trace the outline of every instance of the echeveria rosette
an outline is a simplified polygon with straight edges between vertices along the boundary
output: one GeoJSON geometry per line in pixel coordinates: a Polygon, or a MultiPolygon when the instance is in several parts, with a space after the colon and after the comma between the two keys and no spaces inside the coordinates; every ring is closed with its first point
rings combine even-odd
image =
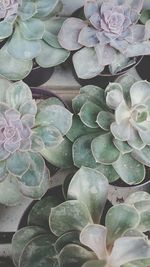
{"type": "Polygon", "coordinates": [[[105,176],[99,172],[90,168],[82,167],[73,177],[67,189],[65,196],[66,200],[60,199],[60,193],[58,198],[54,195],[41,200],[33,206],[28,217],[28,226],[19,230],[14,236],[12,242],[12,253],[14,262],[16,267],[28,266],[28,267],[39,266],[44,260],[45,267],[48,267],[50,263],[54,266],[65,267],[75,266],[76,267],[100,267],[128,267],[148,267],[150,258],[150,244],[148,238],[137,227],[141,221],[141,214],[134,204],[138,198],[138,205],[143,207],[143,201],[149,201],[149,194],[145,192],[140,192],[132,195],[127,199],[125,204],[119,204],[110,208],[106,214],[105,221],[105,227],[100,224],[108,193],[108,182],[105,176]]]}
{"type": "MultiPolygon", "coordinates": [[[[57,16],[62,7],[62,4],[60,0],[38,0],[34,1],[18,0],[13,0],[9,1],[3,1],[6,8],[6,13],[4,17],[0,22],[0,40],[5,42],[4,43],[0,50],[0,59],[1,63],[0,70],[0,74],[10,80],[20,80],[24,78],[29,74],[32,69],[33,65],[33,59],[39,65],[44,68],[53,67],[60,64],[66,60],[69,56],[69,52],[61,47],[57,39],[57,35],[59,31],[64,19],[57,16]],[[7,10],[7,6],[10,11],[8,14],[7,10]],[[17,11],[15,8],[17,4],[17,11]]],[[[2,6],[0,11],[3,12],[2,6]]]]}
{"type": "Polygon", "coordinates": [[[146,166],[150,167],[150,159],[149,154],[150,148],[149,135],[150,131],[149,116],[149,104],[150,84],[146,81],[138,81],[133,77],[129,75],[124,75],[115,83],[110,83],[105,91],[98,87],[89,85],[81,88],[80,90],[80,94],[74,98],[72,104],[74,112],[73,123],[71,128],[67,135],[68,139],[73,143],[72,152],[74,165],[79,168],[85,166],[98,169],[101,172],[107,177],[110,183],[115,181],[120,178],[126,183],[130,185],[135,185],[140,183],[145,179],[146,171],[146,166]]]}
{"type": "Polygon", "coordinates": [[[133,1],[125,0],[120,1],[118,0],[106,0],[102,1],[92,0],[85,0],[84,8],[85,20],[73,17],[66,20],[63,24],[58,36],[59,41],[62,47],[71,51],[80,50],[73,54],[73,63],[78,77],[85,79],[91,78],[97,76],[104,70],[105,66],[109,66],[109,70],[111,74],[115,74],[129,66],[134,64],[136,59],[135,57],[150,54],[150,44],[149,40],[150,36],[149,31],[149,21],[144,25],[137,24],[143,4],[143,0],[133,1]]]}
{"type": "Polygon", "coordinates": [[[61,101],[54,97],[46,100],[41,101],[37,104],[32,98],[32,94],[28,86],[21,81],[12,84],[5,80],[0,79],[1,92],[0,99],[0,203],[8,205],[13,205],[19,202],[23,195],[35,199],[40,199],[50,186],[50,175],[42,155],[43,150],[48,150],[56,148],[63,140],[63,137],[71,127],[72,119],[72,115],[63,105],[61,101]],[[65,119],[65,127],[63,124],[65,119]]]}

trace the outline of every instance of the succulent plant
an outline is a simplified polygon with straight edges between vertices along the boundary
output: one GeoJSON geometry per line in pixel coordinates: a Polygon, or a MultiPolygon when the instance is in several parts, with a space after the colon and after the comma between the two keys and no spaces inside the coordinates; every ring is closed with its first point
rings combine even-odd
{"type": "Polygon", "coordinates": [[[49,175],[49,171],[42,156],[42,151],[48,149],[56,147],[63,141],[63,137],[67,132],[71,126],[72,120],[72,114],[64,107],[62,102],[55,97],[49,98],[46,100],[42,100],[36,104],[35,100],[32,99],[32,94],[28,86],[21,81],[15,83],[11,83],[1,78],[0,83],[1,92],[0,97],[0,203],[8,205],[13,205],[19,202],[23,195],[34,199],[38,199],[46,192],[50,185],[49,175]]]}
{"type": "Polygon", "coordinates": [[[57,16],[62,7],[62,4],[60,0],[38,0],[34,1],[24,0],[2,0],[0,3],[0,41],[3,41],[0,51],[0,60],[1,64],[0,69],[0,74],[8,79],[13,80],[20,80],[24,78],[29,74],[32,69],[33,63],[37,63],[40,66],[44,68],[52,67],[58,65],[66,60],[69,56],[69,52],[61,47],[57,39],[57,35],[63,22],[64,18],[57,16]]]}
{"type": "Polygon", "coordinates": [[[149,31],[149,26],[150,20],[144,25],[137,24],[143,4],[143,0],[105,0],[101,1],[95,0],[85,0],[84,9],[84,13],[85,19],[83,19],[72,17],[65,20],[58,35],[58,39],[62,47],[71,51],[77,51],[73,56],[73,65],[79,78],[86,79],[100,75],[107,65],[111,74],[115,74],[132,65],[136,62],[136,57],[139,56],[150,54],[150,44],[149,40],[150,36],[149,31]]]}
{"type": "MultiPolygon", "coordinates": [[[[149,267],[150,261],[150,242],[146,234],[144,234],[139,226],[141,222],[141,214],[138,209],[143,206],[144,202],[148,206],[150,199],[150,195],[145,192],[138,192],[128,197],[127,202],[113,206],[107,211],[104,225],[100,224],[104,215],[103,210],[106,202],[108,190],[108,182],[105,176],[98,171],[83,166],[72,178],[68,188],[64,187],[65,196],[66,200],[61,199],[59,191],[58,197],[54,194],[37,202],[33,207],[29,213],[27,226],[17,231],[12,240],[12,253],[14,262],[16,266],[25,267],[39,267],[42,263],[46,267],[50,266],[65,267],[121,267],[149,267]]],[[[150,218],[148,218],[148,222],[150,230],[150,218]]],[[[145,225],[144,220],[141,224],[145,225]]]]}
{"type": "Polygon", "coordinates": [[[77,167],[85,166],[97,169],[101,172],[108,178],[109,182],[114,182],[120,177],[124,182],[130,185],[140,184],[146,176],[146,172],[150,166],[150,124],[149,120],[150,116],[149,109],[150,83],[146,81],[137,81],[133,76],[127,75],[123,75],[114,83],[110,83],[105,90],[91,85],[80,88],[80,94],[73,99],[72,104],[74,112],[73,123],[71,128],[67,135],[73,144],[72,152],[74,164],[77,167]]]}

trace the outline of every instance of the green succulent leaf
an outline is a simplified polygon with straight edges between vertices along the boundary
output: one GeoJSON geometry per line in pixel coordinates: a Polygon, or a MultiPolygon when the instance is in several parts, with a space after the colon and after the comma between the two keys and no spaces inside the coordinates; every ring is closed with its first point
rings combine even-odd
{"type": "MultiPolygon", "coordinates": [[[[26,183],[20,182],[20,190],[24,196],[32,198],[38,200],[36,199],[41,199],[42,197],[47,191],[50,187],[50,174],[48,168],[45,167],[43,171],[43,174],[40,178],[39,175],[41,174],[38,174],[38,177],[34,178],[34,183],[35,181],[36,180],[41,179],[40,184],[34,186],[24,184],[26,183]]],[[[33,177],[35,170],[33,170],[33,165],[29,170],[29,176],[32,177],[33,177]]],[[[24,179],[26,178],[27,182],[28,181],[28,177],[24,177],[24,179]]],[[[31,183],[32,185],[32,182],[31,183]]]]}
{"type": "Polygon", "coordinates": [[[29,40],[25,39],[22,33],[20,32],[19,27],[15,27],[15,30],[8,44],[8,51],[14,58],[24,60],[30,60],[36,57],[41,51],[41,46],[40,41],[36,40],[29,40]]]}
{"type": "Polygon", "coordinates": [[[90,213],[86,205],[83,203],[76,200],[69,200],[71,201],[67,201],[54,208],[52,208],[49,222],[51,230],[56,236],[59,236],[65,233],[66,232],[75,230],[76,231],[80,231],[89,223],[93,223],[90,213]]]}
{"type": "Polygon", "coordinates": [[[20,81],[18,82],[12,83],[6,93],[6,100],[7,102],[11,107],[17,109],[18,111],[20,107],[27,101],[31,101],[32,99],[32,95],[31,91],[27,85],[24,82],[20,81]]]}
{"type": "Polygon", "coordinates": [[[145,177],[145,169],[144,165],[143,165],[132,157],[131,154],[127,154],[122,155],[121,153],[117,161],[113,163],[113,166],[116,171],[119,175],[122,180],[126,183],[130,185],[138,184],[138,183],[142,182],[145,177]]]}
{"type": "Polygon", "coordinates": [[[25,21],[33,17],[36,13],[37,12],[36,5],[34,2],[28,1],[23,1],[21,7],[21,8],[18,12],[18,14],[21,18],[22,21],[25,21]]]}
{"type": "Polygon", "coordinates": [[[146,259],[150,258],[150,246],[147,239],[146,241],[144,238],[136,237],[123,237],[118,239],[117,239],[114,244],[110,258],[111,258],[111,262],[112,266],[116,266],[116,261],[118,265],[118,266],[122,266],[122,265],[127,263],[131,261],[131,262],[137,260],[146,259]]]}
{"type": "Polygon", "coordinates": [[[0,39],[3,39],[8,37],[12,34],[13,30],[13,28],[10,22],[8,22],[4,20],[0,22],[0,39]]]}
{"type": "Polygon", "coordinates": [[[119,157],[120,153],[114,145],[112,140],[113,138],[111,134],[110,133],[106,133],[106,134],[101,135],[92,140],[91,146],[93,155],[96,161],[97,162],[102,163],[108,165],[114,163],[119,157]]]}
{"type": "Polygon", "coordinates": [[[86,102],[82,107],[78,115],[79,115],[80,118],[83,123],[87,126],[91,128],[98,128],[98,125],[96,119],[97,121],[97,116],[101,109],[101,108],[92,102],[90,101],[86,101],[86,102]]]}
{"type": "Polygon", "coordinates": [[[140,218],[141,218],[139,226],[137,227],[139,231],[143,232],[147,232],[150,231],[150,200],[149,202],[149,209],[140,213],[140,218]]]}
{"type": "Polygon", "coordinates": [[[27,226],[29,227],[25,227],[17,231],[14,235],[12,241],[12,250],[13,260],[16,266],[17,265],[19,264],[19,260],[23,251],[23,250],[29,241],[35,237],[45,233],[47,232],[42,228],[37,226],[27,226]]]}
{"type": "Polygon", "coordinates": [[[0,182],[0,203],[7,206],[13,206],[19,204],[23,199],[23,197],[20,191],[17,177],[14,176],[9,174],[5,179],[4,181],[0,182]]]}
{"type": "Polygon", "coordinates": [[[45,146],[49,148],[58,146],[59,145],[60,145],[63,140],[63,139],[62,135],[58,129],[52,126],[42,126],[35,128],[34,132],[41,138],[45,146]]]}
{"type": "Polygon", "coordinates": [[[35,18],[31,18],[31,19],[24,21],[20,21],[19,25],[19,29],[25,39],[30,40],[37,40],[42,39],[44,32],[44,22],[43,22],[40,20],[35,18]]]}
{"type": "Polygon", "coordinates": [[[28,153],[26,152],[16,151],[16,152],[10,155],[8,159],[7,157],[6,165],[8,170],[12,175],[17,176],[21,176],[26,172],[28,171],[30,164],[30,157],[28,153]]]}
{"type": "Polygon", "coordinates": [[[37,104],[38,112],[40,112],[44,107],[45,109],[45,106],[59,105],[63,107],[64,107],[64,105],[62,101],[57,97],[53,96],[55,97],[46,98],[48,99],[40,100],[37,104]]]}
{"type": "Polygon", "coordinates": [[[133,148],[129,146],[130,145],[126,142],[121,141],[116,139],[114,139],[113,142],[116,147],[121,153],[122,154],[124,154],[132,152],[133,148]]]}
{"type": "Polygon", "coordinates": [[[73,118],[72,125],[69,131],[66,136],[67,136],[68,139],[72,142],[74,142],[77,138],[87,134],[87,135],[90,134],[97,132],[97,129],[99,132],[99,129],[92,128],[88,127],[84,124],[82,122],[79,117],[74,115],[73,118]]]}
{"type": "Polygon", "coordinates": [[[43,125],[50,125],[59,129],[62,134],[64,135],[68,132],[71,127],[72,123],[72,116],[71,112],[66,109],[66,108],[59,105],[53,105],[51,106],[46,106],[41,109],[38,113],[36,117],[36,124],[37,126],[42,124],[43,125]]]}
{"type": "Polygon", "coordinates": [[[109,183],[111,183],[119,179],[119,175],[118,174],[114,169],[112,165],[110,165],[98,164],[96,168],[96,170],[97,170],[104,175],[108,179],[109,183]]]}
{"type": "Polygon", "coordinates": [[[39,65],[44,68],[53,67],[58,65],[66,61],[70,54],[70,52],[62,48],[56,48],[49,45],[45,42],[44,41],[40,41],[41,49],[36,57],[36,61],[38,64],[39,65]]]}
{"type": "Polygon", "coordinates": [[[133,157],[134,158],[141,163],[149,167],[150,167],[150,146],[146,146],[141,150],[136,150],[134,149],[131,154],[133,157]]]}
{"type": "Polygon", "coordinates": [[[43,157],[49,162],[53,164],[55,166],[64,169],[69,168],[73,166],[72,151],[72,144],[67,138],[63,138],[65,139],[57,146],[57,150],[54,146],[54,148],[45,148],[40,152],[43,157]]]}
{"type": "Polygon", "coordinates": [[[97,123],[103,130],[108,131],[110,128],[111,123],[114,121],[114,117],[112,113],[104,111],[100,111],[97,116],[96,123],[97,121],[97,123]]]}
{"type": "Polygon", "coordinates": [[[48,196],[44,198],[39,201],[34,205],[29,213],[28,218],[28,225],[31,226],[39,226],[45,229],[49,230],[49,216],[52,208],[58,205],[62,202],[62,200],[61,196],[57,196],[59,195],[55,196],[48,196]]]}
{"type": "Polygon", "coordinates": [[[73,177],[70,183],[68,190],[67,198],[70,199],[74,199],[82,202],[87,206],[89,210],[94,223],[99,223],[107,197],[108,191],[108,182],[105,176],[96,170],[91,169],[86,167],[81,167],[79,171],[77,171],[75,175],[73,177]]]}
{"type": "Polygon", "coordinates": [[[89,260],[95,259],[95,255],[90,251],[80,246],[74,244],[70,244],[70,245],[65,246],[60,253],[59,256],[58,260],[59,264],[60,267],[72,267],[70,266],[77,267],[81,267],[83,263],[84,263],[89,260]]]}
{"type": "Polygon", "coordinates": [[[133,261],[129,263],[123,265],[123,267],[149,267],[150,263],[150,259],[143,259],[145,260],[141,260],[133,261]]]}
{"type": "Polygon", "coordinates": [[[7,44],[5,44],[0,50],[0,63],[1,61],[0,68],[0,74],[10,80],[12,80],[14,81],[23,79],[31,72],[33,64],[31,60],[18,59],[9,54],[7,50],[7,44]],[[8,63],[9,61],[9,65],[8,63]]]}
{"type": "Polygon", "coordinates": [[[20,261],[20,266],[23,267],[39,267],[42,265],[46,267],[52,266],[52,265],[56,260],[54,259],[55,255],[55,251],[53,245],[54,241],[55,243],[55,237],[54,239],[53,235],[47,234],[41,234],[41,235],[34,238],[26,245],[21,256],[20,261]]]}
{"type": "Polygon", "coordinates": [[[105,221],[105,225],[108,231],[107,238],[107,244],[112,244],[117,238],[121,237],[123,233],[127,231],[129,229],[135,228],[138,226],[140,219],[139,213],[138,212],[135,208],[130,206],[126,204],[118,204],[109,209],[109,210],[106,215],[105,221]]]}
{"type": "Polygon", "coordinates": [[[4,177],[5,178],[8,173],[6,166],[6,161],[0,161],[0,182],[3,181],[4,177]]]}
{"type": "MultiPolygon", "coordinates": [[[[40,183],[42,179],[45,166],[45,164],[44,159],[39,155],[41,154],[31,153],[31,151],[28,155],[30,158],[30,164],[28,169],[24,175],[23,176],[22,175],[21,182],[28,186],[38,186],[40,183]]],[[[24,158],[23,159],[24,161],[24,158]]]]}
{"type": "Polygon", "coordinates": [[[74,143],[72,149],[72,153],[73,157],[74,165],[80,168],[82,166],[86,166],[92,168],[96,168],[97,166],[97,164],[93,156],[91,149],[91,143],[93,139],[98,135],[96,134],[87,134],[89,135],[84,135],[78,138],[74,143]]]}
{"type": "Polygon", "coordinates": [[[141,22],[144,24],[150,19],[150,10],[148,9],[144,10],[143,10],[140,17],[141,22]]]}
{"type": "Polygon", "coordinates": [[[66,246],[70,244],[73,244],[80,245],[79,236],[80,233],[76,231],[70,231],[72,232],[68,232],[64,234],[57,239],[55,244],[55,248],[58,254],[59,253],[60,253],[62,249],[66,246]]]}
{"type": "Polygon", "coordinates": [[[60,10],[61,10],[62,4],[61,5],[60,0],[46,0],[40,1],[42,0],[38,0],[36,1],[37,9],[37,13],[38,11],[37,16],[40,17],[45,17],[54,12],[55,13],[57,9],[60,10]]]}

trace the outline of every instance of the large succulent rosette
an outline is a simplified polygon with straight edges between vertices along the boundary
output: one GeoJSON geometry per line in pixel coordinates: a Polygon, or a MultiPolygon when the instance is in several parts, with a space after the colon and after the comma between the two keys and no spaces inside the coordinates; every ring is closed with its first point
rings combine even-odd
{"type": "Polygon", "coordinates": [[[62,47],[71,51],[80,50],[73,54],[73,63],[78,77],[85,79],[94,77],[100,74],[104,70],[105,66],[109,66],[109,70],[111,74],[115,74],[135,63],[135,57],[150,54],[150,42],[149,40],[150,36],[149,25],[150,21],[147,21],[146,25],[142,25],[137,23],[139,19],[143,3],[143,0],[105,0],[101,1],[95,0],[85,0],[84,9],[85,20],[73,17],[66,20],[63,24],[58,36],[59,41],[62,47]]]}
{"type": "Polygon", "coordinates": [[[107,198],[108,190],[108,183],[106,177],[99,172],[89,168],[82,167],[73,177],[68,188],[64,185],[63,192],[65,192],[65,202],[59,190],[59,197],[53,194],[35,204],[31,210],[28,217],[28,225],[20,230],[14,235],[12,243],[12,253],[14,262],[16,267],[21,267],[26,266],[30,267],[35,266],[40,267],[41,263],[46,267],[52,266],[65,267],[130,267],[149,267],[150,259],[150,244],[147,236],[142,233],[150,229],[150,219],[147,215],[149,211],[150,195],[145,192],[138,192],[131,195],[127,198],[125,203],[115,205],[106,212],[105,221],[104,225],[101,224],[104,215],[103,212],[107,198]],[[145,211],[145,216],[142,215],[145,211]]]}
{"type": "Polygon", "coordinates": [[[33,59],[39,65],[44,68],[53,67],[60,64],[66,60],[69,56],[69,52],[61,47],[57,39],[57,35],[64,20],[64,19],[57,16],[62,7],[61,1],[57,0],[38,0],[34,1],[24,0],[2,0],[0,4],[0,41],[4,41],[2,46],[0,50],[0,74],[10,80],[20,80],[24,78],[29,74],[32,69],[33,65],[33,59]]]}
{"type": "Polygon", "coordinates": [[[121,77],[114,83],[109,84],[105,91],[99,87],[93,86],[86,86],[80,89],[80,93],[73,101],[72,105],[75,113],[72,127],[67,136],[73,143],[72,153],[75,166],[79,167],[84,166],[98,169],[108,178],[109,182],[116,181],[119,177],[126,183],[131,185],[138,184],[143,181],[146,176],[146,172],[150,166],[150,113],[149,109],[150,89],[150,83],[146,81],[136,81],[135,78],[129,75],[126,75],[121,77]]]}
{"type": "Polygon", "coordinates": [[[40,199],[50,186],[50,174],[48,169],[45,164],[44,158],[42,156],[42,150],[46,151],[52,148],[56,148],[63,140],[63,137],[67,132],[71,126],[72,118],[71,114],[56,97],[41,101],[37,104],[32,98],[32,95],[30,90],[26,84],[22,82],[17,82],[12,84],[5,80],[0,79],[0,86],[1,90],[0,99],[0,203],[8,205],[13,205],[18,203],[22,199],[23,195],[35,199],[40,199]]]}

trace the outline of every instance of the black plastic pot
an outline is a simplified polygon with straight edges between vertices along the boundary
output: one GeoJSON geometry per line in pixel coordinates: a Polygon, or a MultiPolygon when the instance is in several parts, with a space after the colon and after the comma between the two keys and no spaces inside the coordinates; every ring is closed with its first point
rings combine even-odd
{"type": "Polygon", "coordinates": [[[136,67],[136,69],[139,75],[142,79],[142,80],[146,80],[150,82],[150,55],[148,56],[144,56],[141,61],[140,64],[139,63],[136,67]]]}
{"type": "Polygon", "coordinates": [[[30,87],[36,87],[41,85],[48,81],[52,75],[54,70],[54,67],[48,68],[43,68],[39,66],[35,66],[30,73],[23,81],[30,87]]]}

